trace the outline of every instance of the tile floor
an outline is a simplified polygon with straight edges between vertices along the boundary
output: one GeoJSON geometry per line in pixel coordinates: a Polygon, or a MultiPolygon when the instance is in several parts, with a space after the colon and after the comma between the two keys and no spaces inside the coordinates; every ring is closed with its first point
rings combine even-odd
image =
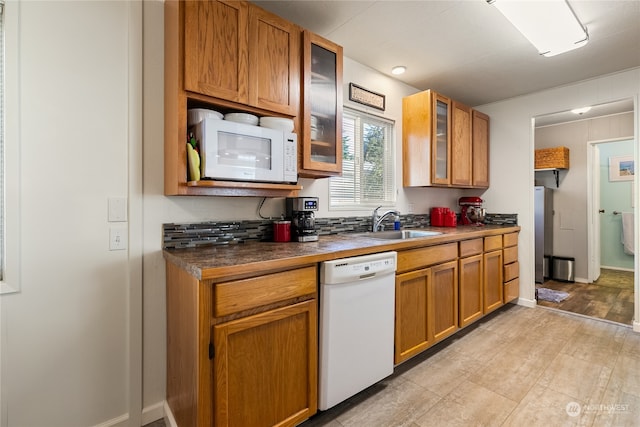
{"type": "Polygon", "coordinates": [[[628,325],[632,325],[634,310],[634,305],[633,272],[619,271],[607,269],[602,269],[600,278],[592,284],[580,283],[571,283],[549,280],[542,284],[535,287],[543,287],[569,293],[569,297],[559,303],[539,300],[538,305],[585,315],[628,325]]]}
{"type": "Polygon", "coordinates": [[[356,427],[498,426],[640,426],[640,336],[627,327],[545,309],[509,305],[398,367],[393,375],[335,407],[320,413],[304,423],[300,427],[356,427]]]}
{"type": "MultiPolygon", "coordinates": [[[[529,308],[509,304],[398,367],[393,375],[342,403],[307,420],[300,427],[364,427],[535,426],[634,426],[640,426],[640,336],[628,327],[543,308],[529,308]]],[[[153,427],[165,427],[161,420],[153,427]]]]}

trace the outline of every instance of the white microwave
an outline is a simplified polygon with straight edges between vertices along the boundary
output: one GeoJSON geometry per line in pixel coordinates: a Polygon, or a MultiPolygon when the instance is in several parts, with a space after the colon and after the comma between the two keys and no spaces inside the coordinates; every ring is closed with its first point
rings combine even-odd
{"type": "Polygon", "coordinates": [[[205,179],[213,179],[243,181],[252,181],[282,183],[296,183],[298,178],[297,169],[297,135],[279,130],[212,118],[206,118],[195,126],[194,134],[200,145],[201,165],[201,176],[205,179]]]}

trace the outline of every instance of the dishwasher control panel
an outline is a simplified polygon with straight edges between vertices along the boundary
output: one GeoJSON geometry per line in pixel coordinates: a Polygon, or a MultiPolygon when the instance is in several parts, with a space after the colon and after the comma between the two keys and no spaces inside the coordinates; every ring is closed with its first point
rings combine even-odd
{"type": "Polygon", "coordinates": [[[397,257],[397,252],[386,252],[381,253],[324,262],[321,268],[321,284],[332,284],[343,283],[351,281],[370,278],[377,275],[392,274],[396,271],[397,257]]]}

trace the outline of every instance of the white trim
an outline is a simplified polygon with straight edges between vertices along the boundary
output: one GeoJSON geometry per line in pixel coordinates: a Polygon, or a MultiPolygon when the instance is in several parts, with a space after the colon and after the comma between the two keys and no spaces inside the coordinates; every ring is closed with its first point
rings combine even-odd
{"type": "Polygon", "coordinates": [[[164,402],[165,424],[169,427],[178,427],[177,423],[169,406],[167,402],[166,401],[164,402]]]}
{"type": "Polygon", "coordinates": [[[143,426],[158,420],[164,418],[165,414],[165,409],[166,403],[165,401],[161,401],[152,405],[144,407],[142,411],[142,420],[141,425],[143,426]]]}
{"type": "Polygon", "coordinates": [[[602,269],[606,269],[620,271],[632,272],[635,271],[633,268],[629,269],[630,268],[626,268],[607,266],[601,266],[602,269]]]}
{"type": "Polygon", "coordinates": [[[535,299],[533,300],[525,298],[518,298],[517,303],[515,304],[522,306],[531,308],[535,308],[537,306],[537,302],[535,299]]]}
{"type": "Polygon", "coordinates": [[[124,427],[128,425],[129,418],[129,414],[124,414],[122,415],[117,417],[106,421],[102,423],[92,426],[95,427],[124,427]]]}

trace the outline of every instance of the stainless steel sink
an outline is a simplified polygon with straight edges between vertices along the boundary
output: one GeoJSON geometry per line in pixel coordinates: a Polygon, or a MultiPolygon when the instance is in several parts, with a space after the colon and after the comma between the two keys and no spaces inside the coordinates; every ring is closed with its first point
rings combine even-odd
{"type": "Polygon", "coordinates": [[[425,237],[429,237],[444,234],[438,231],[416,230],[392,230],[388,231],[374,232],[359,233],[355,235],[370,238],[390,240],[399,240],[413,238],[425,237]]]}

